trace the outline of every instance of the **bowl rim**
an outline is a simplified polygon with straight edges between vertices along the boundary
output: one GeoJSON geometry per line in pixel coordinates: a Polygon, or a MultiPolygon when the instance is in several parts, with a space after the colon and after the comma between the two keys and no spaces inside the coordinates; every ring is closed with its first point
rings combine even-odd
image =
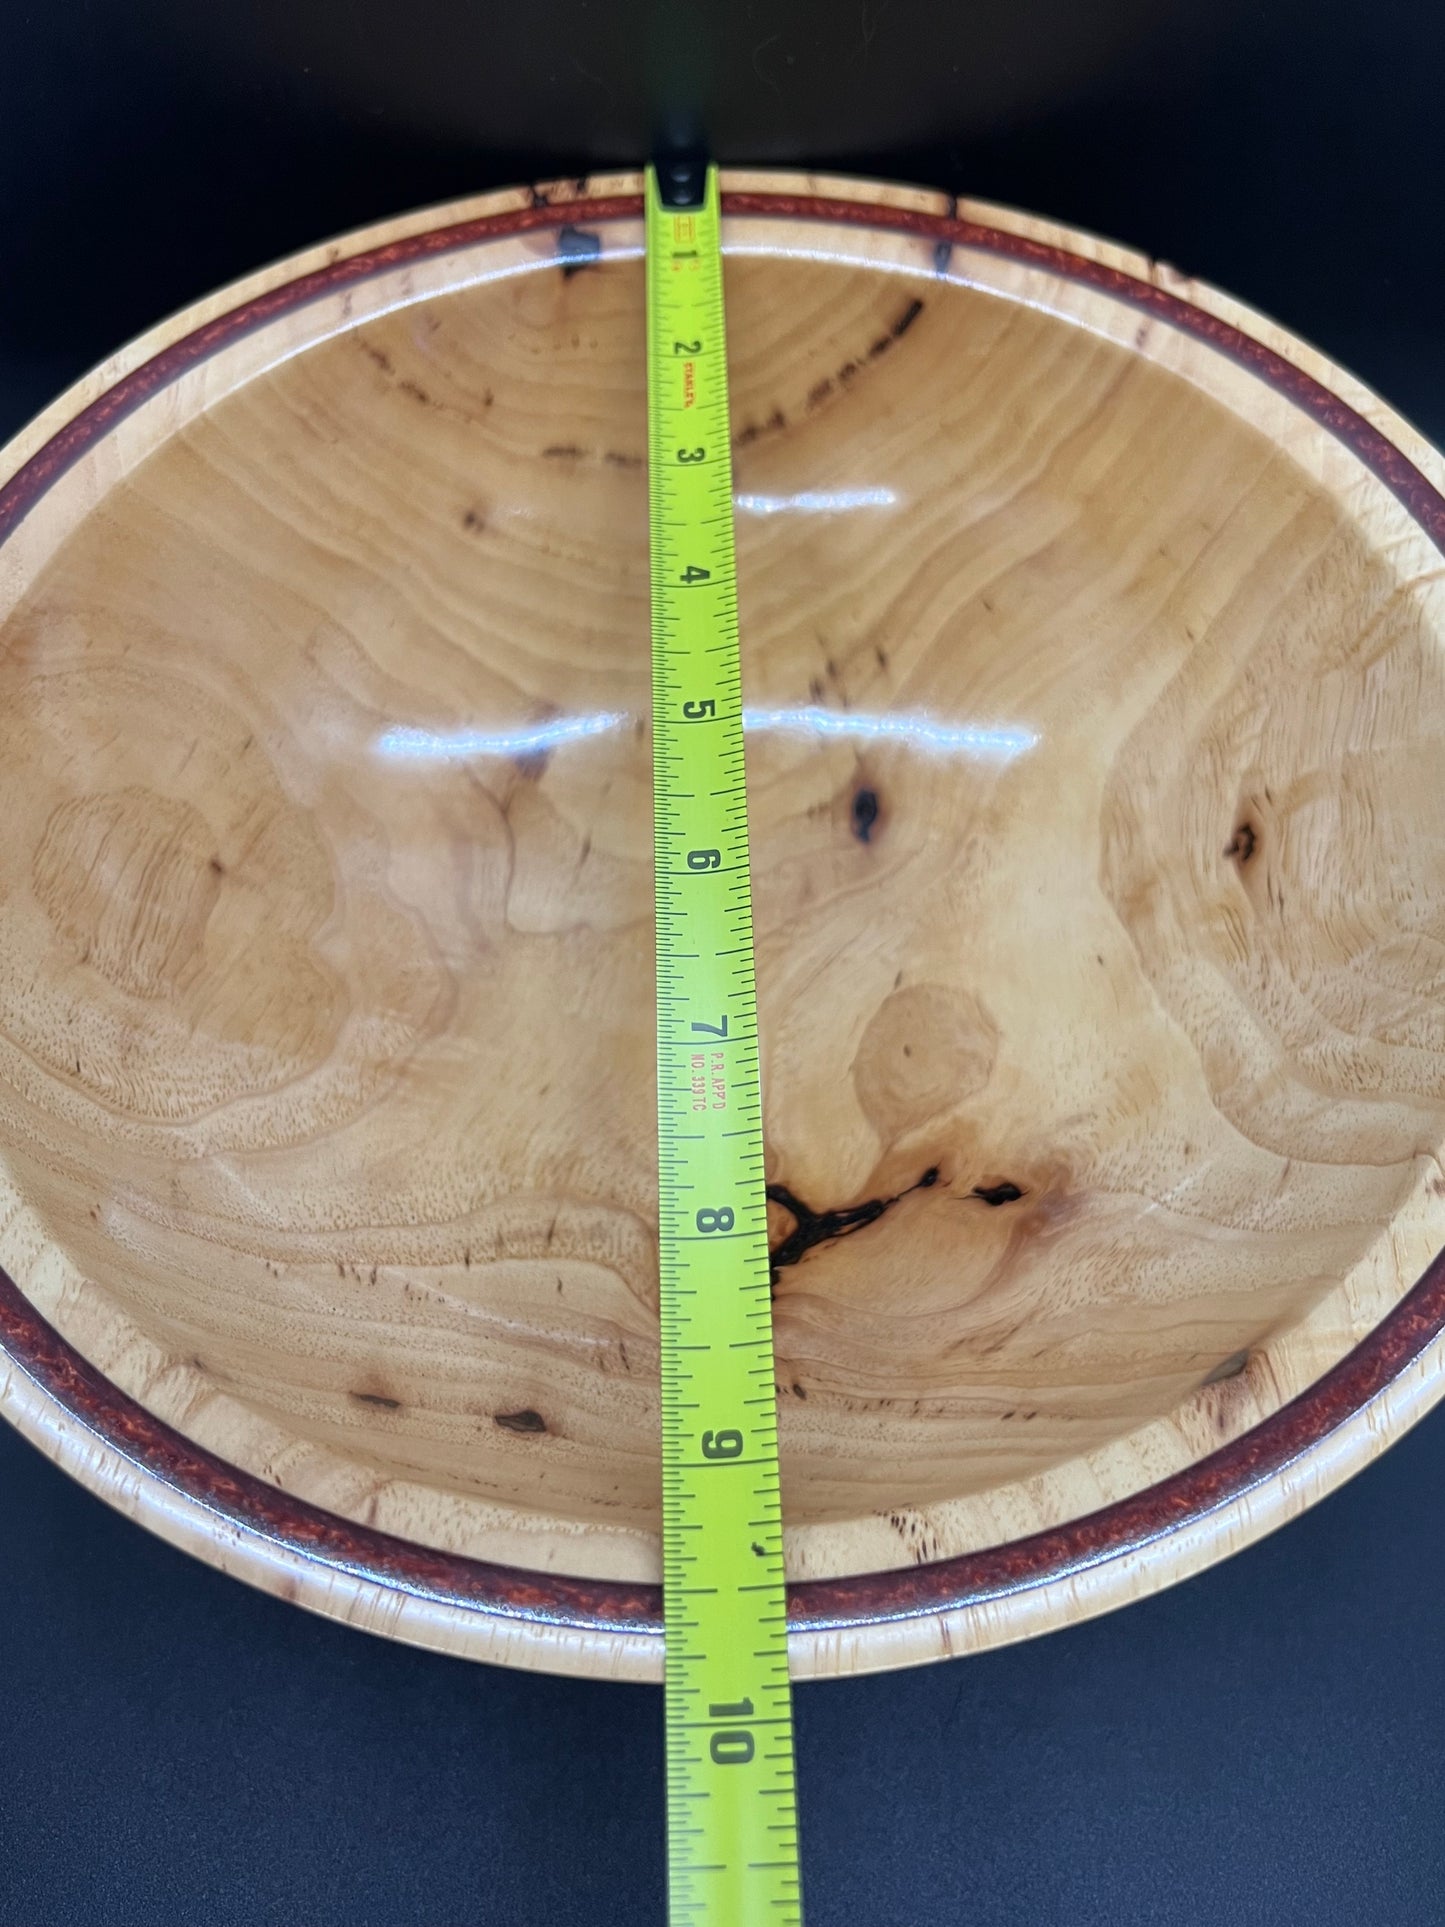
{"type": "MultiPolygon", "coordinates": [[[[0,1413],[85,1485],[177,1545],[296,1603],[420,1645],[547,1670],[658,1680],[663,1669],[661,1587],[510,1567],[426,1547],[330,1513],[224,1461],[156,1417],[92,1366],[0,1270],[0,1413]]],[[[790,1648],[795,1675],[871,1670],[988,1646],[1088,1616],[1174,1582],[1269,1531],[1356,1472],[1445,1393],[1445,1252],[1333,1368],[1245,1433],[1153,1485],[1059,1526],[933,1563],[789,1585],[790,1648]]],[[[1355,453],[1445,553],[1445,505],[1439,457],[1397,416],[1329,360],[1227,296],[1078,230],[932,192],[828,177],[723,172],[724,215],[850,224],[931,239],[941,262],[954,246],[1010,258],[1121,301],[1216,350],[1280,392],[1355,453]]],[[[343,243],[289,258],[163,323],[68,392],[0,455],[0,545],[86,450],[144,402],[224,346],[284,313],[406,264],[511,235],[640,217],[639,178],[628,175],[481,197],[361,230],[343,243]]]]}

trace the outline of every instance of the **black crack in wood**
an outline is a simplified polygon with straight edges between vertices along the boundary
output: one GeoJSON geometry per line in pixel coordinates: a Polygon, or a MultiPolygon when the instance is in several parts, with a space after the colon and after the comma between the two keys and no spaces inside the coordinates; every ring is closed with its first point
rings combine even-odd
{"type": "Polygon", "coordinates": [[[557,251],[565,279],[597,263],[601,253],[600,235],[568,224],[560,230],[557,239],[557,251]]]}
{"type": "Polygon", "coordinates": [[[540,451],[543,459],[581,459],[585,452],[580,446],[574,443],[549,444],[540,451]]]}
{"type": "Polygon", "coordinates": [[[538,1412],[528,1407],[515,1412],[494,1414],[494,1422],[496,1426],[514,1434],[530,1436],[544,1434],[548,1431],[546,1421],[538,1412]]]}
{"type": "Polygon", "coordinates": [[[376,1393],[353,1390],[349,1392],[350,1398],[357,1402],[385,1410],[394,1411],[402,1409],[402,1401],[396,1398],[376,1393]]]}
{"type": "Polygon", "coordinates": [[[1234,1353],[1227,1357],[1202,1380],[1202,1386],[1207,1387],[1235,1378],[1245,1371],[1249,1362],[1249,1353],[1246,1349],[1234,1353]]]}
{"type": "Polygon", "coordinates": [[[893,340],[899,340],[911,328],[923,311],[925,304],[920,298],[913,298],[904,308],[890,326],[890,334],[893,340]]]}
{"type": "Polygon", "coordinates": [[[853,795],[851,809],[851,825],[854,836],[861,842],[866,844],[870,841],[880,813],[879,800],[876,791],[868,787],[860,787],[853,795]]]}
{"type": "Polygon", "coordinates": [[[776,407],[763,423],[749,422],[733,436],[733,447],[737,449],[745,448],[766,435],[782,432],[787,426],[787,419],[781,408],[776,407]]]}
{"type": "Polygon", "coordinates": [[[770,1266],[774,1286],[782,1269],[800,1262],[812,1247],[857,1232],[874,1223],[903,1198],[917,1190],[930,1188],[940,1181],[939,1167],[933,1165],[915,1183],[890,1197],[873,1199],[859,1205],[820,1212],[815,1211],[780,1183],[766,1186],[766,1197],[787,1211],[794,1220],[793,1229],[770,1250],[770,1266]]]}
{"type": "Polygon", "coordinates": [[[1236,860],[1241,868],[1247,865],[1255,855],[1258,843],[1258,835],[1252,823],[1246,819],[1237,826],[1230,842],[1224,850],[1225,857],[1236,860]]]}
{"type": "Polygon", "coordinates": [[[898,315],[885,333],[879,336],[871,343],[867,352],[869,360],[875,360],[888,352],[913,324],[923,310],[924,302],[913,298],[898,315]]]}
{"type": "MultiPolygon", "coordinates": [[[[933,253],[933,263],[935,274],[941,277],[945,275],[950,265],[954,242],[946,238],[941,238],[935,245],[933,253]]],[[[958,209],[957,195],[950,194],[946,219],[953,221],[957,219],[958,209]]]]}
{"type": "Polygon", "coordinates": [[[974,1187],[971,1194],[993,1209],[1019,1200],[1025,1195],[1022,1189],[1010,1180],[996,1185],[974,1187]]]}

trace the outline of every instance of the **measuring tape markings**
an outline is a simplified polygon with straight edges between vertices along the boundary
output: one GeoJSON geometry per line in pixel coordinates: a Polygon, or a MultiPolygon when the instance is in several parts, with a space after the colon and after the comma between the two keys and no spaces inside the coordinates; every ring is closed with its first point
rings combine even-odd
{"type": "Polygon", "coordinates": [[[717,176],[710,167],[694,205],[667,206],[651,169],[646,194],[657,967],[660,1283],[670,1919],[731,1927],[801,1922],[783,1562],[733,527],[732,483],[717,176]]]}

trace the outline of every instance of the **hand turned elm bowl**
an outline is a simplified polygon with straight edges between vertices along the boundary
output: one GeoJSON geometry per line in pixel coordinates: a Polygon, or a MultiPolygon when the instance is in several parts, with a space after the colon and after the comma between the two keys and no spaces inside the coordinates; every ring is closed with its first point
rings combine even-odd
{"type": "MultiPolygon", "coordinates": [[[[1445,566],[1441,459],[1358,383],[1238,303],[1112,245],[1017,214],[859,182],[736,173],[724,179],[737,502],[781,1432],[796,1672],[888,1667],[1044,1631],[1158,1588],[1264,1533],[1349,1476],[1440,1395],[1445,1344],[1445,566]]],[[[296,1602],[404,1640],[522,1665],[649,1679],[661,1674],[644,335],[639,183],[632,175],[491,197],[393,222],[274,268],[168,322],[70,391],[3,456],[0,546],[0,1401],[11,1422],[87,1485],[171,1541],[296,1602]]]]}

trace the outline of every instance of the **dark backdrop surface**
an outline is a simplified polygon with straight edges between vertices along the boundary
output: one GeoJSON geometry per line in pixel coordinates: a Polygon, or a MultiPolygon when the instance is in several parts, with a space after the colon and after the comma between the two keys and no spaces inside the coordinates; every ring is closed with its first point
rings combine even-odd
{"type": "MultiPolygon", "coordinates": [[[[637,159],[669,112],[702,118],[719,158],[870,171],[1014,203],[1101,231],[1212,279],[1314,340],[1445,441],[1445,260],[1439,210],[1445,17],[1435,0],[980,0],[942,10],[911,0],[744,0],[699,7],[621,0],[548,0],[509,10],[447,0],[238,0],[223,9],[181,0],[8,1],[0,66],[0,433],[7,433],[124,337],[223,280],[339,229],[462,192],[637,159]]],[[[1445,1923],[1445,1413],[1301,1522],[1205,1577],[1108,1619],[1019,1648],[920,1672],[802,1689],[797,1706],[806,1888],[813,1927],[1445,1923]]],[[[394,1648],[247,1591],[127,1526],[0,1427],[0,1927],[294,1927],[661,1926],[661,1698],[653,1691],[508,1674],[394,1648]]]]}

